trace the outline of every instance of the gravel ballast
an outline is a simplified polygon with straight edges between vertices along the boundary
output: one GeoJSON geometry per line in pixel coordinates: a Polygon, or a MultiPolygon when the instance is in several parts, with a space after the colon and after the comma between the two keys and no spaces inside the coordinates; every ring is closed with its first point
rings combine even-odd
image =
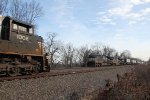
{"type": "Polygon", "coordinates": [[[102,88],[105,86],[106,82],[105,80],[109,79],[113,81],[117,81],[117,77],[116,76],[117,74],[122,75],[127,72],[132,71],[130,70],[134,67],[128,66],[124,66],[126,67],[118,67],[118,69],[114,69],[99,71],[85,73],[81,73],[68,75],[59,76],[51,77],[43,77],[35,79],[27,79],[8,81],[0,82],[0,99],[3,100],[80,100],[80,98],[87,94],[92,92],[97,89],[102,88]]]}

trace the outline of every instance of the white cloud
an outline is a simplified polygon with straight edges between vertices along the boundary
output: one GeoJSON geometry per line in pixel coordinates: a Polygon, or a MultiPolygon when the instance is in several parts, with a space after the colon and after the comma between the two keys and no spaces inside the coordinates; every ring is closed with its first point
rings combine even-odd
{"type": "Polygon", "coordinates": [[[149,3],[150,1],[150,0],[142,0],[146,3],[149,3]]]}
{"type": "Polygon", "coordinates": [[[150,8],[146,8],[142,11],[143,15],[145,15],[150,14],[150,8]]]}
{"type": "Polygon", "coordinates": [[[150,3],[150,0],[120,0],[121,3],[127,4],[138,5],[150,3]]]}
{"type": "Polygon", "coordinates": [[[98,16],[98,20],[104,24],[108,24],[115,25],[115,24],[112,20],[112,19],[107,16],[103,15],[105,16],[99,17],[98,16]]]}
{"type": "Polygon", "coordinates": [[[142,23],[140,22],[144,23],[141,21],[149,21],[148,17],[150,16],[150,8],[148,7],[141,7],[140,9],[136,7],[138,6],[138,7],[142,5],[150,3],[150,0],[119,0],[121,1],[117,3],[120,3],[118,4],[119,6],[111,8],[104,12],[101,12],[101,11],[97,13],[97,21],[99,21],[99,23],[108,24],[116,23],[117,20],[118,22],[118,18],[122,20],[126,20],[129,24],[134,24],[139,22],[142,23]]]}
{"type": "Polygon", "coordinates": [[[143,3],[142,0],[131,0],[131,3],[135,5],[138,5],[143,3]]]}
{"type": "Polygon", "coordinates": [[[123,16],[127,14],[132,10],[132,6],[130,5],[125,5],[125,6],[113,8],[108,10],[109,15],[112,15],[110,16],[115,15],[123,16]]]}

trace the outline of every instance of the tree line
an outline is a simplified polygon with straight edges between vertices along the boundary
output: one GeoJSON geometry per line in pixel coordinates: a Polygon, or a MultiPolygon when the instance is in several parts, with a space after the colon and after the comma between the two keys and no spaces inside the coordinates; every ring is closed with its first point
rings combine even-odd
{"type": "Polygon", "coordinates": [[[126,50],[119,52],[113,48],[110,48],[112,47],[100,43],[96,43],[90,46],[87,45],[83,46],[77,48],[75,47],[70,43],[64,44],[60,41],[55,38],[57,38],[57,34],[55,33],[48,33],[47,35],[47,39],[45,39],[45,53],[46,51],[49,55],[49,62],[51,67],[63,66],[64,67],[70,67],[70,68],[75,66],[86,67],[87,65],[86,66],[88,59],[89,55],[92,54],[100,55],[104,55],[108,57],[121,58],[131,58],[131,54],[130,51],[126,50]]]}
{"type": "Polygon", "coordinates": [[[43,9],[41,5],[35,0],[26,0],[28,1],[24,0],[0,0],[0,15],[10,16],[16,19],[32,24],[35,24],[36,20],[43,15],[43,9]]]}

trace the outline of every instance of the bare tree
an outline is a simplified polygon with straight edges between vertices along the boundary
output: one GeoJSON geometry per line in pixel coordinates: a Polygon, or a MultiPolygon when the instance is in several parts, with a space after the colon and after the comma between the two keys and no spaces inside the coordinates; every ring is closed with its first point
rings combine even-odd
{"type": "Polygon", "coordinates": [[[110,57],[114,57],[116,50],[107,46],[104,46],[102,51],[103,53],[103,55],[110,57]]]}
{"type": "Polygon", "coordinates": [[[21,19],[23,15],[23,11],[24,7],[21,1],[19,0],[12,0],[12,3],[10,5],[10,12],[11,16],[17,19],[21,20],[23,19],[21,19]]]}
{"type": "Polygon", "coordinates": [[[0,15],[5,15],[3,14],[7,13],[8,1],[9,0],[0,0],[0,15]]]}
{"type": "Polygon", "coordinates": [[[147,62],[148,65],[150,65],[150,56],[147,62]]]}
{"type": "Polygon", "coordinates": [[[26,4],[25,8],[26,8],[24,15],[25,13],[25,17],[24,20],[30,23],[36,22],[34,21],[41,16],[42,16],[43,13],[42,8],[38,2],[35,1],[37,0],[33,0],[29,3],[26,2],[25,6],[26,4]]]}
{"type": "Polygon", "coordinates": [[[80,66],[87,66],[88,57],[91,53],[91,52],[90,48],[89,50],[87,46],[82,46],[84,47],[80,47],[77,52],[78,53],[78,57],[80,66]]]}
{"type": "Polygon", "coordinates": [[[56,53],[59,53],[60,47],[61,47],[59,43],[56,39],[56,33],[49,33],[48,32],[47,37],[45,45],[46,50],[47,54],[48,52],[49,58],[50,67],[52,67],[55,61],[54,62],[54,57],[56,53]]]}
{"type": "Polygon", "coordinates": [[[116,51],[114,54],[114,58],[119,58],[119,53],[116,51]]]}
{"type": "Polygon", "coordinates": [[[129,50],[124,50],[120,55],[121,58],[130,58],[131,56],[131,54],[129,50]]]}
{"type": "Polygon", "coordinates": [[[36,21],[35,20],[41,16],[42,16],[43,13],[42,8],[39,3],[35,0],[33,0],[30,2],[19,0],[12,0],[12,3],[10,5],[10,15],[15,18],[19,20],[21,20],[29,23],[32,24],[36,21]]]}
{"type": "Polygon", "coordinates": [[[73,65],[73,59],[75,51],[75,48],[70,44],[68,44],[62,48],[62,60],[65,66],[66,67],[70,67],[70,69],[73,65]]]}
{"type": "Polygon", "coordinates": [[[92,47],[92,53],[95,54],[102,55],[102,50],[103,44],[101,43],[94,43],[96,44],[92,45],[91,49],[92,47]]]}

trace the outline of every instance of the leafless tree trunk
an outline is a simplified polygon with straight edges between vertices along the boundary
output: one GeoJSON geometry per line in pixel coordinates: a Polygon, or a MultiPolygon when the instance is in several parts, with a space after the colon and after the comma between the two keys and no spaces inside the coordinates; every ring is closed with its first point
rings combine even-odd
{"type": "Polygon", "coordinates": [[[119,53],[116,51],[114,54],[114,58],[119,58],[119,53]]]}
{"type": "Polygon", "coordinates": [[[42,16],[43,13],[42,8],[39,3],[35,0],[33,0],[30,2],[19,0],[12,0],[12,3],[10,5],[10,15],[15,18],[19,20],[21,20],[29,23],[32,24],[36,21],[35,20],[41,16],[42,16]]]}
{"type": "Polygon", "coordinates": [[[70,44],[68,44],[62,48],[62,53],[61,51],[62,55],[62,61],[64,62],[65,66],[66,67],[70,67],[70,69],[73,65],[73,59],[75,51],[75,48],[70,44]]]}
{"type": "Polygon", "coordinates": [[[86,68],[87,65],[88,57],[91,53],[91,50],[86,47],[81,47],[79,48],[77,54],[78,52],[78,57],[80,65],[81,66],[85,66],[86,68]]]}
{"type": "Polygon", "coordinates": [[[130,58],[131,56],[131,55],[130,51],[126,50],[124,50],[120,55],[120,57],[125,59],[126,58],[130,58]]]}
{"type": "Polygon", "coordinates": [[[92,45],[91,50],[92,48],[92,52],[93,54],[102,55],[102,49],[103,45],[100,43],[94,43],[96,44],[92,45]]]}
{"type": "Polygon", "coordinates": [[[104,46],[103,49],[102,53],[103,51],[103,55],[110,57],[114,57],[116,50],[107,46],[104,46]]]}
{"type": "Polygon", "coordinates": [[[8,1],[9,0],[0,0],[0,15],[5,15],[3,14],[7,13],[8,1]]]}
{"type": "Polygon", "coordinates": [[[12,3],[10,5],[10,13],[12,17],[18,19],[19,20],[23,20],[24,13],[25,7],[24,2],[23,2],[20,0],[12,0],[12,3]]]}
{"type": "Polygon", "coordinates": [[[47,54],[48,52],[49,58],[50,67],[52,67],[55,61],[54,62],[54,57],[56,53],[58,53],[60,49],[60,45],[59,44],[57,40],[56,42],[56,33],[48,33],[47,35],[46,44],[45,42],[46,47],[45,45],[46,49],[47,54]]]}

